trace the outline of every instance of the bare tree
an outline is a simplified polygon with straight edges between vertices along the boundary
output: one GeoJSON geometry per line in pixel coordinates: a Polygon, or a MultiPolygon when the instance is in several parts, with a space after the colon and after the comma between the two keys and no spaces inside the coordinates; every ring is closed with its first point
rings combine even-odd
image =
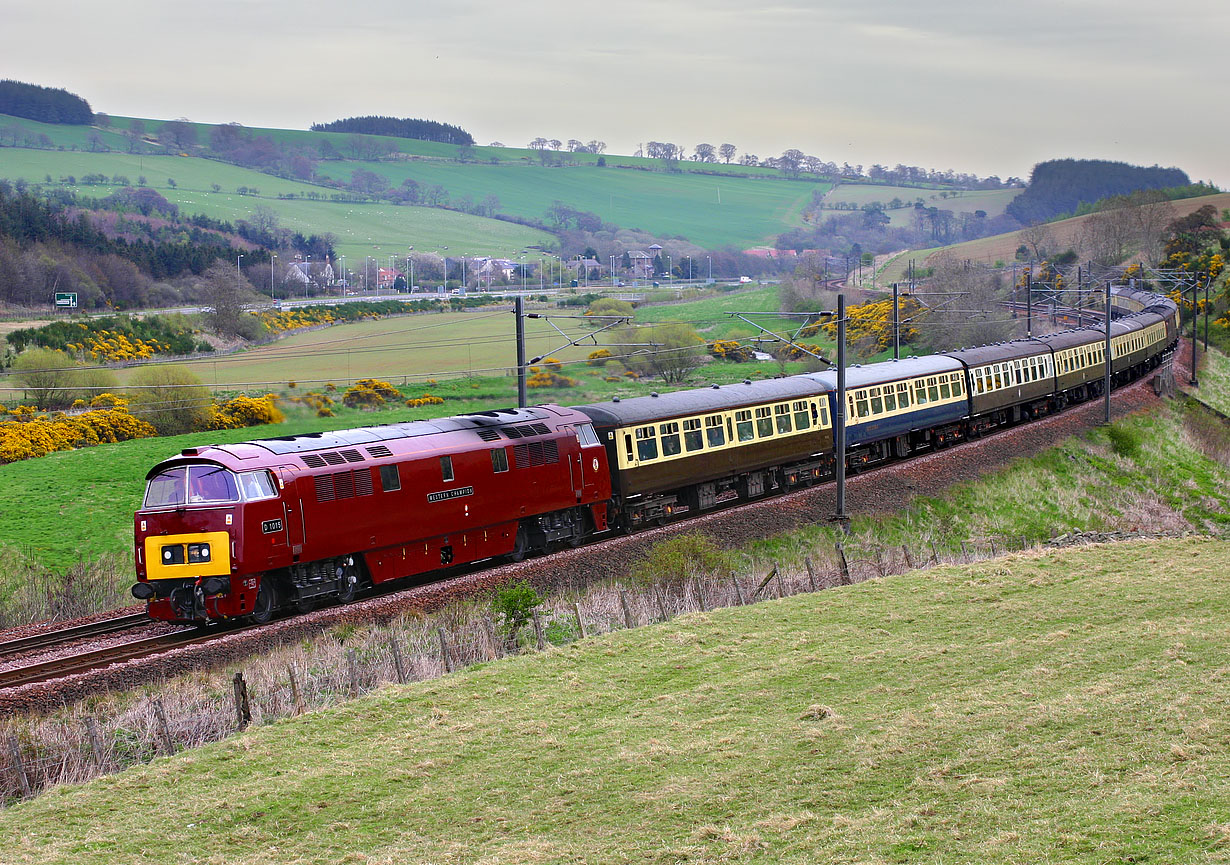
{"type": "Polygon", "coordinates": [[[580,152],[584,150],[584,145],[579,139],[569,139],[567,142],[567,150],[570,152],[580,152]]]}
{"type": "Polygon", "coordinates": [[[735,145],[727,143],[722,143],[718,149],[719,154],[726,164],[729,164],[734,157],[737,151],[735,145]]]}
{"type": "Polygon", "coordinates": [[[607,143],[599,140],[591,140],[586,145],[589,152],[596,154],[600,154],[604,153],[607,147],[607,143]]]}
{"type": "Polygon", "coordinates": [[[699,143],[694,148],[694,156],[697,161],[708,163],[712,163],[716,161],[716,150],[713,145],[706,143],[699,143]]]}
{"type": "Polygon", "coordinates": [[[563,145],[563,142],[559,139],[551,139],[549,142],[551,149],[555,151],[559,151],[563,145]]]}
{"type": "Polygon", "coordinates": [[[1035,222],[1028,226],[1019,233],[1022,243],[1028,247],[1032,253],[1034,259],[1039,261],[1044,259],[1053,249],[1055,242],[1053,235],[1048,225],[1040,222],[1035,222]]]}

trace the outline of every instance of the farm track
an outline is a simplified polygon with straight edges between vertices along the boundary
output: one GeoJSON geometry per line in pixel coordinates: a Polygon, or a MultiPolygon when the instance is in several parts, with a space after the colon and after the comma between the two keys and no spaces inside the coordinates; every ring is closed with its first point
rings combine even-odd
{"type": "MultiPolygon", "coordinates": [[[[643,558],[654,544],[679,534],[701,532],[715,537],[722,546],[732,548],[763,538],[830,519],[835,507],[835,484],[828,483],[623,536],[600,539],[582,548],[459,574],[449,574],[428,583],[400,587],[368,596],[349,605],[328,607],[261,626],[251,626],[190,637],[165,635],[124,657],[100,655],[92,660],[65,658],[60,667],[15,682],[0,673],[0,715],[29,710],[47,710],[101,691],[124,689],[204,667],[217,667],[312,636],[341,623],[386,622],[409,612],[426,613],[520,578],[544,590],[579,589],[599,581],[622,578],[629,563],[643,558]]],[[[941,450],[858,473],[847,482],[847,511],[858,515],[898,510],[916,495],[934,495],[955,484],[973,480],[1020,457],[1033,455],[1102,421],[1102,399],[1094,399],[1035,422],[1006,429],[941,450]]],[[[1120,418],[1158,404],[1148,375],[1114,392],[1113,417],[1120,418]]],[[[1184,374],[1181,358],[1175,357],[1175,376],[1184,374]]]]}

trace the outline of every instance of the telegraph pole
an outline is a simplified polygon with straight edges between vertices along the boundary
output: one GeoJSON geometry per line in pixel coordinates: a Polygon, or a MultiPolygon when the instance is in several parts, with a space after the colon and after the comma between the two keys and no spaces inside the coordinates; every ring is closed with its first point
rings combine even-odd
{"type": "Polygon", "coordinates": [[[1191,372],[1190,385],[1197,388],[1199,385],[1197,377],[1197,350],[1198,328],[1199,319],[1197,297],[1198,283],[1193,280],[1192,291],[1192,323],[1191,346],[1191,372]]]}
{"type": "Polygon", "coordinates": [[[515,300],[517,367],[518,407],[525,408],[527,404],[526,360],[524,322],[524,299],[523,295],[518,295],[515,300]]]}
{"type": "Polygon", "coordinates": [[[1111,384],[1112,362],[1111,333],[1112,304],[1111,283],[1108,278],[1106,285],[1105,294],[1105,320],[1104,353],[1105,360],[1104,369],[1104,423],[1109,424],[1111,420],[1111,384]]]}
{"type": "Polygon", "coordinates": [[[844,530],[848,522],[845,506],[846,455],[846,359],[845,355],[846,337],[846,307],[844,293],[838,295],[837,318],[838,331],[837,342],[837,390],[833,423],[836,464],[836,510],[835,519],[842,524],[844,530]]]}
{"type": "Polygon", "coordinates": [[[899,307],[899,292],[898,283],[894,282],[892,285],[893,295],[893,339],[894,359],[900,359],[900,330],[899,307]]]}

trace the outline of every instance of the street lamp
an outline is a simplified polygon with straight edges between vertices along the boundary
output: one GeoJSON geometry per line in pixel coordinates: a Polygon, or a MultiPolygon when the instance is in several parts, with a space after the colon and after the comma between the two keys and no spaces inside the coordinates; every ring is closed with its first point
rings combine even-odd
{"type": "Polygon", "coordinates": [[[306,253],[306,259],[307,279],[305,283],[305,301],[309,296],[309,289],[311,285],[312,277],[312,272],[310,260],[312,255],[306,253]]]}
{"type": "Polygon", "coordinates": [[[274,295],[275,285],[275,267],[274,263],[277,257],[277,253],[271,253],[270,261],[271,269],[271,302],[277,303],[274,295]]]}
{"type": "Polygon", "coordinates": [[[342,296],[345,297],[345,292],[348,286],[348,275],[345,263],[346,259],[345,255],[341,255],[340,258],[342,278],[341,281],[341,288],[342,296]]]}
{"type": "Polygon", "coordinates": [[[711,283],[713,282],[712,273],[712,265],[711,256],[707,255],[706,257],[708,265],[708,282],[711,283]]]}
{"type": "Polygon", "coordinates": [[[237,290],[241,292],[241,281],[240,260],[245,256],[242,254],[238,254],[236,262],[237,274],[237,290]]]}

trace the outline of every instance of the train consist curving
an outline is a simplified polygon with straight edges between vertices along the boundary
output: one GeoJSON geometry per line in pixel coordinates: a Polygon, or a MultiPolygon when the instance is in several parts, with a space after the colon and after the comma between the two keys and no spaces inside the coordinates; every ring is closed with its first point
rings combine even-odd
{"type": "MultiPolygon", "coordinates": [[[[191,623],[240,618],[266,622],[281,610],[304,610],[321,601],[350,601],[360,588],[490,558],[518,558],[559,545],[577,545],[591,535],[627,530],[824,481],[836,475],[833,428],[836,374],[825,372],[568,407],[549,405],[184,450],[149,471],[143,508],[135,514],[135,561],[138,580],[132,591],[155,619],[191,623]]],[[[909,359],[852,367],[847,370],[847,464],[850,471],[932,450],[1002,427],[1029,421],[1103,393],[1104,326],[909,359]]],[[[1177,340],[1177,307],[1164,296],[1120,289],[1115,293],[1116,320],[1111,323],[1112,386],[1123,384],[1158,366],[1177,340]]]]}

